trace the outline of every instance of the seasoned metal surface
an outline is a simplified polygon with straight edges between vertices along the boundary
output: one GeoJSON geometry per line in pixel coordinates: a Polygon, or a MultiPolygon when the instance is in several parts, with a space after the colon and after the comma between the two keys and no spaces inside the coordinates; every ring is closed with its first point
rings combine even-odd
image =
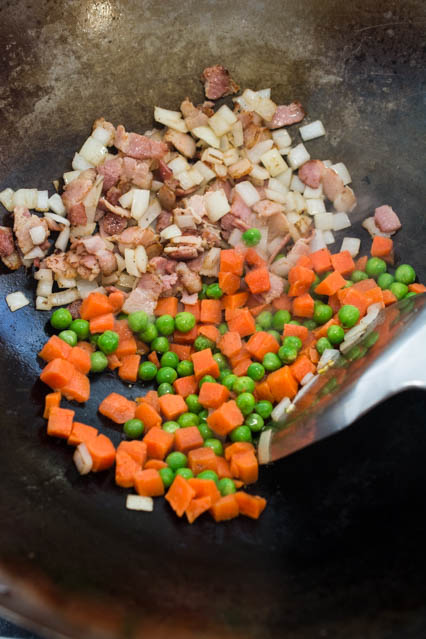
{"type": "MultiPolygon", "coordinates": [[[[12,315],[3,301],[5,291],[33,288],[22,273],[11,276],[3,271],[0,280],[0,420],[2,435],[0,450],[0,558],[3,579],[11,588],[0,590],[0,605],[37,622],[46,634],[49,628],[71,637],[152,637],[205,638],[328,637],[410,639],[426,635],[424,535],[425,531],[426,434],[424,430],[424,395],[411,391],[388,402],[344,432],[262,470],[258,491],[269,498],[269,506],[259,522],[240,519],[217,527],[208,518],[191,527],[176,519],[164,503],[158,503],[152,516],[124,511],[124,496],[108,473],[81,479],[72,467],[70,449],[46,437],[41,412],[44,389],[36,380],[40,368],[35,354],[45,339],[46,316],[28,307],[12,315]]],[[[310,142],[311,155],[347,162],[361,204],[352,216],[359,221],[378,204],[391,203],[402,219],[403,229],[396,239],[396,249],[425,277],[424,167],[422,160],[425,8],[423,2],[312,0],[162,2],[113,0],[73,1],[0,0],[0,186],[45,186],[70,166],[70,158],[86,136],[93,120],[101,114],[139,132],[151,124],[153,104],[174,108],[185,95],[203,97],[198,77],[204,66],[218,62],[230,68],[240,85],[255,88],[270,86],[277,101],[300,99],[313,117],[321,117],[328,132],[327,139],[310,142]]],[[[101,421],[95,410],[99,399],[122,383],[107,375],[93,383],[91,405],[77,408],[78,417],[99,426],[117,442],[120,433],[101,421]]],[[[350,233],[360,233],[366,251],[370,241],[357,224],[350,233]]]]}

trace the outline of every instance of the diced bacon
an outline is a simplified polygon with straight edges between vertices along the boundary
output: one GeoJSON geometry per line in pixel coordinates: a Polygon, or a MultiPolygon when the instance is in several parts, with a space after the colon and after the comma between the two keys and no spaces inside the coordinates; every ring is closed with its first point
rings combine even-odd
{"type": "Polygon", "coordinates": [[[270,131],[261,126],[259,126],[251,122],[248,126],[243,129],[244,144],[247,149],[250,149],[260,142],[270,138],[271,136],[270,131]]]}
{"type": "Polygon", "coordinates": [[[327,198],[332,202],[333,202],[340,193],[344,190],[344,186],[343,181],[339,175],[332,169],[328,168],[324,168],[322,177],[322,181],[324,193],[327,198]]]}
{"type": "Polygon", "coordinates": [[[261,295],[263,303],[267,304],[271,303],[274,299],[278,297],[283,293],[284,287],[284,282],[282,278],[273,273],[269,273],[270,285],[270,289],[261,295]]]}
{"type": "Polygon", "coordinates": [[[176,266],[176,271],[183,285],[190,294],[197,293],[202,290],[202,284],[201,277],[195,272],[188,267],[185,263],[181,262],[176,266]]]}
{"type": "Polygon", "coordinates": [[[381,231],[385,233],[394,233],[399,230],[402,226],[398,216],[393,210],[391,206],[387,205],[383,205],[375,209],[374,220],[376,224],[381,231]]]}
{"type": "Polygon", "coordinates": [[[271,121],[267,123],[268,128],[272,129],[276,129],[284,126],[288,126],[299,122],[303,120],[305,116],[305,112],[300,102],[295,101],[288,105],[279,105],[277,108],[271,121]]]}
{"type": "Polygon", "coordinates": [[[129,157],[123,158],[122,173],[122,179],[129,181],[138,188],[145,189],[151,189],[153,176],[150,170],[150,162],[146,161],[137,161],[136,159],[129,157]]]}
{"type": "Polygon", "coordinates": [[[204,126],[208,125],[208,116],[199,109],[193,105],[193,104],[187,97],[181,104],[180,108],[184,118],[186,126],[190,131],[197,127],[204,126]]]}
{"type": "Polygon", "coordinates": [[[189,135],[169,128],[164,136],[164,142],[170,143],[174,148],[186,157],[191,158],[195,157],[196,148],[194,139],[189,135]]]}
{"type": "Polygon", "coordinates": [[[75,301],[68,305],[67,309],[69,310],[73,319],[78,319],[80,316],[80,309],[82,302],[82,300],[75,300],[75,301]]]}
{"type": "Polygon", "coordinates": [[[75,226],[80,225],[87,225],[87,219],[86,210],[83,202],[79,202],[69,207],[68,215],[71,225],[75,226]]]}
{"type": "Polygon", "coordinates": [[[205,94],[208,99],[215,100],[225,96],[237,93],[239,91],[239,87],[232,79],[228,70],[219,64],[205,69],[204,70],[201,79],[205,86],[204,88],[205,94]]]}
{"type": "Polygon", "coordinates": [[[14,242],[12,229],[8,227],[0,226],[0,257],[7,257],[11,255],[15,251],[15,247],[14,242]]]}
{"type": "Polygon", "coordinates": [[[244,201],[238,193],[234,191],[232,199],[231,211],[229,212],[234,216],[239,218],[246,223],[250,223],[252,216],[252,212],[250,208],[246,205],[244,201]]]}
{"type": "Polygon", "coordinates": [[[51,270],[55,273],[59,274],[64,277],[71,279],[76,277],[77,273],[76,268],[69,263],[68,258],[68,254],[63,252],[58,252],[50,255],[44,259],[40,266],[51,270]]]}
{"type": "Polygon", "coordinates": [[[46,220],[30,213],[29,210],[23,207],[15,207],[14,212],[14,224],[13,229],[16,239],[17,244],[23,255],[27,254],[34,246],[29,230],[37,226],[43,226],[46,231],[46,238],[50,233],[46,220]]]}
{"type": "Polygon", "coordinates": [[[100,198],[99,203],[99,207],[111,212],[124,218],[130,218],[131,215],[130,210],[124,208],[118,205],[114,205],[109,202],[106,198],[100,198]]]}
{"type": "Polygon", "coordinates": [[[140,245],[147,246],[153,243],[155,239],[155,235],[152,229],[143,229],[137,226],[127,227],[119,236],[118,241],[122,244],[136,246],[140,245]]]}
{"type": "Polygon", "coordinates": [[[162,211],[158,217],[157,220],[156,227],[156,231],[158,234],[166,228],[172,223],[172,218],[173,218],[172,214],[168,211],[162,211]]]}
{"type": "Polygon", "coordinates": [[[87,169],[89,170],[82,171],[79,176],[66,185],[62,196],[62,200],[65,207],[68,212],[70,211],[71,207],[83,201],[95,182],[96,177],[96,173],[95,169],[87,169]]]}
{"type": "Polygon", "coordinates": [[[99,227],[101,236],[105,235],[108,236],[119,234],[126,228],[127,224],[127,220],[124,218],[111,212],[107,212],[99,221],[99,227]]]}
{"type": "Polygon", "coordinates": [[[253,210],[261,217],[269,217],[278,213],[282,213],[284,209],[282,205],[276,202],[265,199],[258,202],[253,206],[253,210]]]}
{"type": "Polygon", "coordinates": [[[172,247],[168,246],[164,251],[170,257],[176,260],[192,260],[198,256],[198,252],[196,248],[192,246],[184,246],[172,247]]]}
{"type": "Polygon", "coordinates": [[[123,312],[130,313],[143,310],[148,314],[152,315],[156,306],[159,297],[162,291],[162,285],[161,280],[157,275],[151,274],[144,274],[139,279],[137,287],[133,290],[125,301],[123,307],[123,312]]]}
{"type": "Polygon", "coordinates": [[[168,152],[168,148],[166,144],[136,133],[127,133],[122,125],[117,126],[114,145],[126,155],[139,160],[152,159],[150,158],[161,159],[168,152]]]}
{"type": "Polygon", "coordinates": [[[103,191],[106,192],[112,187],[116,185],[120,178],[122,170],[123,160],[121,157],[119,157],[108,160],[102,164],[97,167],[97,172],[104,177],[103,184],[103,191]]]}
{"type": "Polygon", "coordinates": [[[357,201],[355,195],[353,191],[349,186],[345,186],[343,190],[339,193],[333,201],[334,208],[340,212],[351,212],[356,205],[357,201]]]}
{"type": "Polygon", "coordinates": [[[178,282],[178,277],[177,273],[173,273],[160,276],[161,281],[162,285],[162,291],[161,296],[169,296],[176,293],[181,289],[176,289],[175,286],[178,282]]]}
{"type": "Polygon", "coordinates": [[[176,271],[177,263],[175,260],[170,259],[160,256],[152,258],[149,262],[149,266],[154,270],[157,275],[162,275],[171,274],[176,271]]]}
{"type": "Polygon", "coordinates": [[[114,272],[117,267],[116,257],[112,251],[108,250],[104,241],[98,234],[90,237],[81,239],[81,243],[89,254],[96,256],[101,271],[104,275],[108,275],[114,272]]]}
{"type": "Polygon", "coordinates": [[[208,191],[217,191],[222,190],[224,191],[229,203],[231,203],[232,197],[232,187],[228,180],[224,180],[217,179],[209,185],[208,191]]]}
{"type": "Polygon", "coordinates": [[[173,172],[163,160],[159,160],[158,163],[159,165],[157,171],[161,180],[162,181],[166,181],[165,180],[170,178],[173,176],[173,172]]]}
{"type": "MultiPolygon", "coordinates": [[[[323,163],[319,160],[310,160],[299,168],[298,175],[299,179],[305,184],[313,189],[318,188],[321,182],[323,174],[325,167],[323,163]]],[[[334,171],[332,172],[337,175],[334,171]]]]}
{"type": "MultiPolygon", "coordinates": [[[[106,193],[105,199],[111,204],[114,206],[118,205],[119,200],[122,195],[123,195],[124,191],[123,191],[119,188],[116,186],[112,186],[106,193]]],[[[100,206],[99,202],[97,206],[100,206]]],[[[104,207],[105,209],[108,207],[104,207]]]]}

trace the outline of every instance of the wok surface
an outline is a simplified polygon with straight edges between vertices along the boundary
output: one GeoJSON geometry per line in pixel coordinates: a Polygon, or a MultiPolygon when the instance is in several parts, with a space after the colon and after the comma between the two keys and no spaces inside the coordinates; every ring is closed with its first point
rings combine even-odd
{"type": "MultiPolygon", "coordinates": [[[[0,591],[0,604],[51,630],[73,637],[166,637],[172,632],[177,638],[358,637],[412,639],[426,635],[425,529],[426,434],[424,430],[424,395],[411,390],[383,404],[344,432],[262,470],[257,492],[270,500],[260,522],[240,519],[220,526],[207,519],[190,526],[175,517],[164,502],[157,502],[153,516],[124,510],[125,492],[114,486],[112,474],[79,478],[65,444],[47,439],[41,412],[45,390],[36,379],[40,369],[36,354],[46,337],[46,315],[28,307],[12,315],[5,306],[4,293],[19,289],[33,296],[33,286],[23,273],[1,273],[0,283],[0,422],[3,434],[0,450],[0,561],[5,581],[12,584],[10,593],[0,591]]],[[[151,125],[153,104],[174,109],[186,95],[202,98],[198,75],[208,64],[223,63],[242,87],[260,88],[271,86],[276,101],[302,100],[312,118],[323,119],[328,138],[308,143],[313,155],[347,163],[360,203],[352,217],[359,222],[380,203],[392,204],[404,223],[395,248],[426,279],[424,247],[426,236],[422,153],[425,9],[422,2],[277,1],[157,3],[117,0],[38,2],[0,2],[0,38],[2,42],[0,136],[0,188],[26,186],[43,188],[70,167],[70,158],[85,139],[93,120],[100,115],[140,132],[151,125]]],[[[121,435],[95,413],[99,400],[122,384],[109,374],[93,382],[90,406],[76,408],[76,418],[101,427],[117,443],[121,435]]],[[[348,234],[361,236],[365,252],[371,242],[358,223],[348,234]]]]}

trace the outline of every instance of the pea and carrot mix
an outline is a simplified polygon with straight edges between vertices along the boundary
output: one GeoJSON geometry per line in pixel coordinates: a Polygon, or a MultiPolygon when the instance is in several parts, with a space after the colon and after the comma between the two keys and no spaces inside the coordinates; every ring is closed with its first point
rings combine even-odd
{"type": "MultiPolygon", "coordinates": [[[[34,266],[37,283],[36,309],[51,311],[50,324],[55,331],[38,354],[43,366],[39,379],[52,390],[46,396],[43,416],[47,421],[47,433],[75,447],[73,460],[80,475],[111,470],[118,486],[128,490],[127,508],[152,511],[154,498],[163,496],[176,514],[192,523],[206,512],[218,523],[242,515],[258,520],[266,505],[266,498],[251,493],[259,472],[257,446],[263,432],[278,421],[306,383],[321,373],[328,354],[348,347],[349,335],[366,316],[397,301],[426,291],[409,264],[401,264],[391,273],[395,258],[392,236],[402,225],[390,205],[379,206],[363,225],[372,235],[371,257],[359,257],[360,239],[344,237],[340,250],[330,251],[335,232],[350,226],[349,215],[357,203],[346,166],[311,158],[304,142],[326,133],[319,120],[299,128],[302,143],[293,143],[287,128],[306,116],[300,102],[277,106],[270,98],[270,90],[246,91],[234,100],[233,110],[224,104],[214,112],[212,101],[239,90],[226,69],[218,65],[203,72],[207,101],[197,108],[186,98],[178,112],[155,107],[155,120],[166,127],[138,135],[100,119],[73,162],[73,170],[64,175],[65,186],[62,195],[29,189],[1,191],[0,201],[14,216],[13,229],[0,226],[0,257],[9,268],[34,266]],[[76,421],[72,404],[90,401],[90,379],[103,373],[118,376],[116,391],[103,398],[97,411],[123,430],[118,447],[94,426],[76,421]],[[44,212],[41,218],[28,209],[44,212]]],[[[19,290],[6,298],[12,311],[30,303],[19,290]]]]}

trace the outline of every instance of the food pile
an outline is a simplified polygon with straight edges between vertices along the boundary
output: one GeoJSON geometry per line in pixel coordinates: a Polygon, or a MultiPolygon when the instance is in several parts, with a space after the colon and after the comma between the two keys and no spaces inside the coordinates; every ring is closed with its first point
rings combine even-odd
{"type": "MultiPolygon", "coordinates": [[[[334,242],[333,232],[350,226],[349,214],[357,203],[345,165],[312,159],[303,142],[294,145],[286,127],[305,117],[301,104],[275,105],[268,90],[246,90],[234,100],[233,110],[223,103],[215,112],[211,101],[234,93],[239,89],[223,66],[206,68],[202,76],[208,101],[197,107],[186,98],[177,112],[155,107],[154,119],[166,128],[139,135],[100,119],[73,161],[73,171],[65,174],[62,196],[32,189],[4,190],[0,200],[13,214],[13,228],[0,227],[0,257],[9,268],[32,267],[37,283],[36,309],[45,310],[67,305],[52,312],[51,325],[56,331],[38,355],[46,363],[39,377],[54,391],[46,396],[47,434],[65,439],[75,447],[74,461],[81,475],[114,467],[117,485],[137,491],[127,497],[127,508],[153,510],[152,497],[164,495],[179,517],[185,514],[190,523],[207,510],[219,522],[241,514],[258,519],[267,501],[242,489],[258,480],[257,446],[259,435],[286,415],[303,389],[340,352],[347,353],[361,332],[367,330],[380,308],[425,290],[410,265],[400,265],[392,276],[387,269],[394,261],[392,234],[402,226],[391,206],[380,206],[364,224],[373,237],[370,258],[357,256],[361,242],[356,238],[344,238],[340,251],[331,253],[326,245],[334,242]],[[90,375],[114,369],[125,384],[153,383],[157,388],[131,400],[124,394],[112,393],[100,403],[99,412],[121,427],[126,438],[116,447],[94,427],[74,421],[74,410],[60,406],[62,400],[85,402],[90,399],[90,375]]],[[[304,142],[326,133],[318,120],[298,129],[304,142]]],[[[19,291],[7,297],[13,311],[29,302],[19,291]]]]}

